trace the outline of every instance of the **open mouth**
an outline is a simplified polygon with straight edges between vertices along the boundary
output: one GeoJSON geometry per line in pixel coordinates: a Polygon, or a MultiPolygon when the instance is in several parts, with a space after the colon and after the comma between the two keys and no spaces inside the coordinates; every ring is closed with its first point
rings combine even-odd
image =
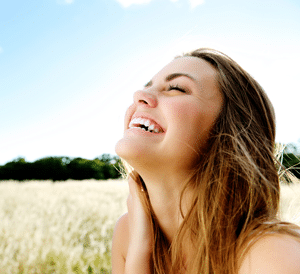
{"type": "Polygon", "coordinates": [[[143,118],[137,117],[139,118],[133,118],[130,123],[129,126],[129,128],[139,128],[145,131],[152,133],[160,133],[164,132],[161,126],[158,125],[158,124],[151,120],[147,118],[143,118]]]}

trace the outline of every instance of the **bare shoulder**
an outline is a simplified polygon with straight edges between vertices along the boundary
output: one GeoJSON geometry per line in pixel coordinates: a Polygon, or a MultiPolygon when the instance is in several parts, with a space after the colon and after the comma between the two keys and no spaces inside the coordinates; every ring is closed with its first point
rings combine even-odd
{"type": "Polygon", "coordinates": [[[127,252],[129,240],[128,219],[128,213],[126,213],[119,218],[115,226],[113,237],[112,246],[112,273],[123,273],[125,268],[125,263],[127,252]]]}
{"type": "Polygon", "coordinates": [[[239,274],[275,274],[279,273],[294,274],[300,274],[300,239],[297,240],[291,236],[279,234],[269,234],[259,239],[249,250],[244,259],[239,270],[239,274]]]}

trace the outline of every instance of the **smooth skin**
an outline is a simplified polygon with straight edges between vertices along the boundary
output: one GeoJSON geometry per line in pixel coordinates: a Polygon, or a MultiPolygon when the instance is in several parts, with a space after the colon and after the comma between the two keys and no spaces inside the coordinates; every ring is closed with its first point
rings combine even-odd
{"type": "MultiPolygon", "coordinates": [[[[128,162],[143,179],[147,188],[151,204],[160,226],[167,238],[171,242],[182,221],[179,206],[180,195],[184,182],[188,177],[199,156],[199,152],[206,142],[208,134],[221,110],[223,105],[223,98],[218,88],[215,69],[204,60],[194,57],[183,57],[174,60],[157,73],[145,87],[134,94],[134,101],[126,113],[124,136],[116,145],[116,153],[128,162]],[[133,115],[150,116],[165,130],[162,134],[146,134],[140,129],[129,130],[129,124],[133,115]]],[[[128,212],[119,219],[116,225],[113,238],[112,255],[113,274],[119,274],[152,273],[150,263],[153,241],[150,228],[150,221],[143,208],[138,195],[139,189],[133,177],[128,179],[130,193],[127,202],[128,212]]],[[[296,244],[294,240],[283,241],[281,236],[270,236],[258,241],[250,250],[241,264],[240,273],[250,274],[267,273],[285,273],[289,274],[300,273],[300,246],[296,244]],[[274,258],[282,257],[284,261],[273,260],[268,251],[271,246],[279,247],[273,249],[274,258]],[[286,261],[286,249],[289,255],[286,261]],[[279,272],[284,266],[285,272],[279,272]]],[[[187,212],[190,206],[189,201],[194,189],[189,189],[183,199],[182,207],[183,213],[187,212]]],[[[189,246],[184,251],[188,261],[189,253],[189,246]]]]}
{"type": "Polygon", "coordinates": [[[138,196],[138,189],[135,181],[130,177],[128,181],[129,185],[130,193],[127,200],[128,213],[124,214],[118,221],[116,225],[113,238],[112,257],[113,274],[126,273],[146,273],[144,274],[152,273],[150,266],[150,263],[153,241],[150,228],[150,222],[147,215],[145,213],[142,205],[138,196]]]}
{"type": "Polygon", "coordinates": [[[255,243],[247,254],[244,260],[241,265],[239,272],[241,274],[300,274],[300,243],[290,236],[286,235],[274,234],[270,234],[265,236],[259,240],[255,243]]]}

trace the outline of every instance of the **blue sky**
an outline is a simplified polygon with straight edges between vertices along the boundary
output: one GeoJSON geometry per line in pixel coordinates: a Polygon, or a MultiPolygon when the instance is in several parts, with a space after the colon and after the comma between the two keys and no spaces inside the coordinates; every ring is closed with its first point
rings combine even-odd
{"type": "Polygon", "coordinates": [[[133,92],[143,86],[159,70],[177,55],[199,47],[211,47],[222,51],[232,57],[254,77],[263,86],[274,105],[277,118],[277,141],[283,143],[296,142],[300,139],[299,116],[300,87],[299,83],[300,43],[300,2],[288,0],[254,0],[250,1],[232,0],[171,0],[41,0],[21,1],[0,1],[0,165],[18,157],[24,157],[28,162],[47,156],[66,156],[92,159],[104,153],[115,154],[114,149],[115,143],[122,137],[124,112],[132,100],[133,92]]]}

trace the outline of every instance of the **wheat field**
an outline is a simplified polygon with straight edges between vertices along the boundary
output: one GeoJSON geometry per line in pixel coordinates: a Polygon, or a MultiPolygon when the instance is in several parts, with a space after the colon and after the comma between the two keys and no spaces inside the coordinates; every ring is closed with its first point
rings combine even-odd
{"type": "MultiPolygon", "coordinates": [[[[0,183],[0,265],[1,273],[34,273],[39,274],[62,273],[111,273],[111,242],[114,225],[120,215],[126,212],[126,201],[128,190],[126,182],[121,180],[97,181],[89,180],[87,181],[72,181],[53,183],[49,181],[31,182],[22,183],[10,181],[0,183]]],[[[300,225],[300,184],[288,186],[282,186],[281,215],[284,220],[291,221],[300,225]]]]}
{"type": "Polygon", "coordinates": [[[16,182],[5,182],[0,184],[0,265],[1,273],[111,273],[111,266],[110,259],[112,234],[114,225],[119,216],[126,212],[126,200],[128,193],[126,182],[117,180],[113,181],[71,181],[56,183],[48,181],[20,183],[16,182]]]}

